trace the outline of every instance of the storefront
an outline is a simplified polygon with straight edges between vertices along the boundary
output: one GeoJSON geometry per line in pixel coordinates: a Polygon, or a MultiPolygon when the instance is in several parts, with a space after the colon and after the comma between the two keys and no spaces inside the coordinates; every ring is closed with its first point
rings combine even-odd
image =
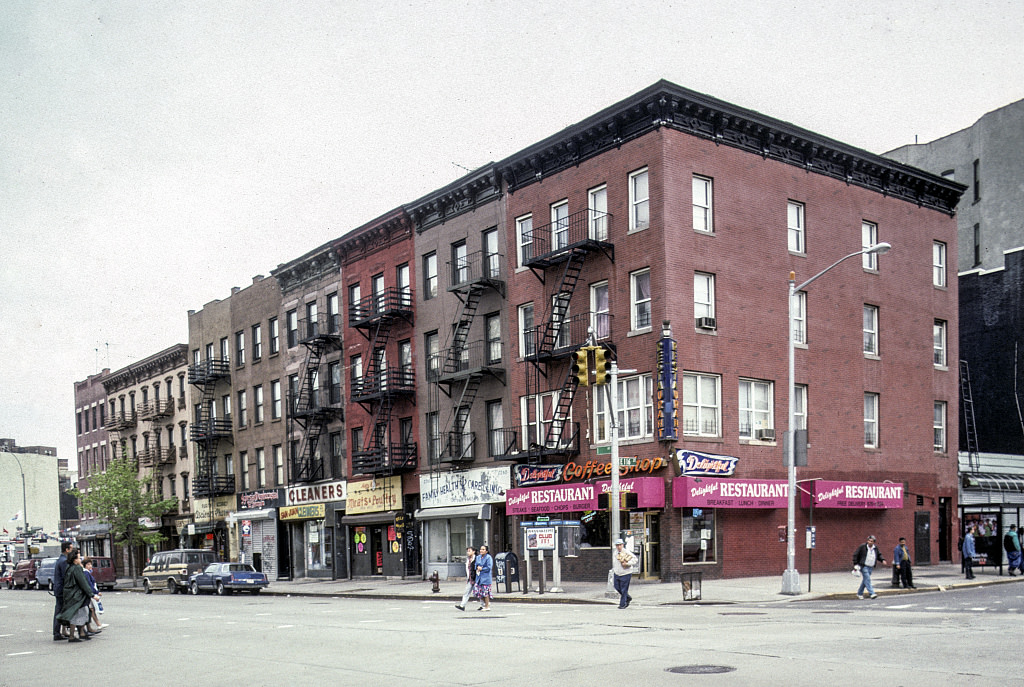
{"type": "Polygon", "coordinates": [[[349,485],[344,479],[325,483],[290,486],[285,489],[285,505],[278,509],[279,520],[287,541],[278,543],[278,550],[287,547],[290,564],[290,577],[295,578],[335,578],[335,513],[345,508],[349,485]]]}
{"type": "Polygon", "coordinates": [[[977,455],[975,465],[971,466],[968,454],[960,453],[960,493],[959,497],[961,526],[958,533],[960,541],[970,526],[976,526],[975,547],[985,565],[997,566],[1006,564],[1002,540],[1011,525],[1021,526],[1024,521],[1024,474],[1021,457],[1012,455],[983,453],[977,455]]]}
{"type": "Polygon", "coordinates": [[[229,542],[226,519],[234,508],[236,499],[234,495],[194,499],[193,522],[188,524],[185,529],[182,548],[200,548],[213,550],[218,560],[229,560],[229,542]]]}
{"type": "Polygon", "coordinates": [[[113,557],[113,548],[110,532],[110,525],[106,523],[90,522],[85,522],[80,525],[75,538],[81,548],[83,555],[106,557],[113,557]]]}
{"type": "Polygon", "coordinates": [[[394,476],[349,483],[345,514],[340,520],[346,531],[348,546],[351,577],[403,577],[405,573],[401,477],[394,476]]]}
{"type": "Polygon", "coordinates": [[[249,563],[257,570],[265,573],[271,581],[278,580],[278,528],[277,515],[285,499],[283,489],[265,489],[238,494],[236,510],[229,514],[227,519],[232,556],[233,560],[249,563]]]}
{"type": "Polygon", "coordinates": [[[494,548],[494,533],[502,531],[503,509],[506,494],[511,486],[511,470],[507,466],[420,475],[420,495],[422,508],[415,512],[415,520],[421,523],[424,558],[423,573],[429,578],[436,570],[441,579],[460,578],[465,575],[465,551],[468,546],[478,547],[485,543],[494,548]]]}

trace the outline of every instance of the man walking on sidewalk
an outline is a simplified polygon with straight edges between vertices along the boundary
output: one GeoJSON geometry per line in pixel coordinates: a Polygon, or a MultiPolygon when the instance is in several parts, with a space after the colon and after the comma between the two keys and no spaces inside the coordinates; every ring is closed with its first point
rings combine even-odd
{"type": "Polygon", "coordinates": [[[969,527],[965,536],[961,553],[962,553],[965,572],[965,579],[974,579],[973,566],[974,559],[976,555],[975,542],[975,538],[976,526],[973,525],[969,527]]]}
{"type": "Polygon", "coordinates": [[[614,588],[620,595],[619,609],[625,609],[633,599],[628,593],[632,574],[635,572],[636,557],[629,551],[624,548],[624,542],[621,538],[614,541],[616,550],[613,561],[614,588]]]}
{"type": "Polygon", "coordinates": [[[886,563],[876,544],[876,539],[873,535],[869,535],[865,544],[861,545],[856,551],[853,558],[855,569],[861,573],[862,580],[857,593],[857,599],[863,599],[865,590],[873,600],[878,597],[872,585],[871,575],[875,565],[886,563]]]}
{"type": "Polygon", "coordinates": [[[1024,575],[1024,567],[1022,567],[1022,559],[1021,544],[1017,528],[1015,524],[1011,524],[1007,533],[1004,537],[1004,548],[1007,552],[1008,570],[1009,575],[1013,576],[1015,568],[1024,575]]]}

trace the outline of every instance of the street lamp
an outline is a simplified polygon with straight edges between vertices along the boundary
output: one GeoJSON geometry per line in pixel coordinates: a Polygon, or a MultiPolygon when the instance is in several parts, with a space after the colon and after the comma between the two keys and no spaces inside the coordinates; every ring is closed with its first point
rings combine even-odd
{"type": "Polygon", "coordinates": [[[24,520],[23,531],[25,539],[26,553],[28,552],[29,548],[28,540],[29,534],[29,525],[27,517],[27,506],[26,491],[25,474],[22,465],[16,455],[12,451],[11,455],[16,461],[18,463],[21,476],[23,491],[23,508],[22,515],[24,520]]]}
{"type": "Polygon", "coordinates": [[[881,242],[852,253],[843,257],[801,284],[795,286],[795,272],[790,273],[788,297],[789,308],[788,325],[788,387],[789,395],[787,437],[785,452],[785,459],[788,470],[787,549],[787,567],[783,574],[782,587],[782,594],[796,595],[801,593],[800,578],[795,563],[796,551],[795,520],[797,487],[796,482],[795,447],[795,347],[794,324],[796,294],[820,277],[850,258],[868,254],[885,254],[891,250],[891,245],[885,242],[881,242]]]}

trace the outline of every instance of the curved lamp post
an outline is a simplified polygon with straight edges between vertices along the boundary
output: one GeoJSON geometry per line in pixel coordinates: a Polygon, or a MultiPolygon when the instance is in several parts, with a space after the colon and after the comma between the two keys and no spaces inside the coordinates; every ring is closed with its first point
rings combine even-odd
{"type": "Polygon", "coordinates": [[[795,524],[796,500],[795,430],[795,373],[794,368],[795,354],[794,319],[796,294],[813,282],[848,259],[867,254],[885,254],[891,250],[891,245],[885,242],[881,242],[852,253],[843,257],[799,285],[795,285],[795,272],[791,272],[788,287],[789,318],[788,345],[788,388],[789,394],[787,436],[785,458],[788,469],[787,547],[787,567],[783,574],[782,594],[797,595],[801,593],[800,577],[795,565],[796,549],[795,524]]]}
{"type": "Polygon", "coordinates": [[[21,474],[23,497],[23,509],[22,514],[24,521],[23,528],[23,532],[25,540],[26,552],[29,548],[28,540],[29,532],[29,525],[27,517],[27,506],[26,491],[25,474],[22,465],[16,455],[12,451],[11,455],[16,461],[18,463],[21,474]]]}

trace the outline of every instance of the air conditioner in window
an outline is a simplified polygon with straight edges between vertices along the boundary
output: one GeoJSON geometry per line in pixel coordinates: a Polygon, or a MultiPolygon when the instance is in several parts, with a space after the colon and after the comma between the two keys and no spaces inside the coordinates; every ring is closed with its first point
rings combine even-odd
{"type": "Polygon", "coordinates": [[[696,319],[696,324],[697,328],[711,330],[715,330],[717,326],[716,318],[712,317],[701,317],[696,319]]]}
{"type": "Polygon", "coordinates": [[[756,431],[755,436],[757,441],[775,441],[776,436],[774,429],[760,429],[756,431]]]}

